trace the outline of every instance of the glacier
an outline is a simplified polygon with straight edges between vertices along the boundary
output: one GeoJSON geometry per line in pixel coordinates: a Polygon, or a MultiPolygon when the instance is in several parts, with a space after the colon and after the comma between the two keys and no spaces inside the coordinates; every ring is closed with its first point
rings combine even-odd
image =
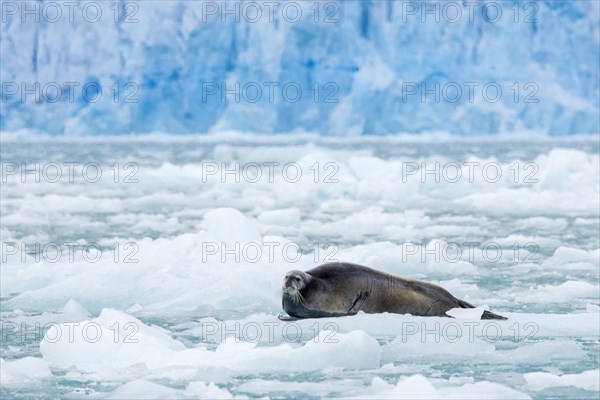
{"type": "Polygon", "coordinates": [[[186,134],[228,131],[270,133],[309,132],[332,136],[376,135],[402,133],[446,132],[457,135],[477,135],[531,132],[553,135],[591,134],[600,132],[600,91],[598,61],[600,53],[599,3],[588,1],[468,1],[446,2],[376,1],[168,1],[121,1],[117,2],[2,1],[0,34],[2,95],[0,122],[1,131],[27,130],[55,134],[121,134],[159,132],[186,134]]]}

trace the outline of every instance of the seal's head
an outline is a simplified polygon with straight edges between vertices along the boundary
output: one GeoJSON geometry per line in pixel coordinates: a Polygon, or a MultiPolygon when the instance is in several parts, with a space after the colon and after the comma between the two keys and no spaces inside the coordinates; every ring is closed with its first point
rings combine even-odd
{"type": "Polygon", "coordinates": [[[288,272],[285,276],[282,289],[284,297],[286,294],[296,303],[304,303],[304,299],[300,291],[305,287],[309,280],[310,276],[304,272],[298,270],[294,270],[288,272]]]}
{"type": "Polygon", "coordinates": [[[284,279],[284,284],[283,286],[284,290],[290,288],[290,289],[301,290],[305,286],[307,282],[309,277],[305,272],[297,270],[292,270],[287,273],[284,279]]]}

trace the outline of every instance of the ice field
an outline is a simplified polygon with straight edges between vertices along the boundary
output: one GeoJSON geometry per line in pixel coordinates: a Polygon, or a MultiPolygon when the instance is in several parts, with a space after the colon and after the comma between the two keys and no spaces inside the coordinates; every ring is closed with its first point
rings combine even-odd
{"type": "Polygon", "coordinates": [[[600,287],[600,163],[597,137],[546,138],[542,137],[451,138],[446,136],[334,138],[314,136],[259,136],[224,134],[195,137],[151,136],[132,138],[79,138],[4,136],[1,151],[3,166],[1,202],[2,224],[1,310],[2,336],[1,382],[3,398],[299,398],[565,398],[599,398],[600,287]],[[383,314],[283,322],[276,317],[281,313],[280,289],[285,272],[337,260],[362,264],[392,273],[438,283],[457,297],[479,306],[472,310],[454,310],[451,318],[383,314]],[[509,317],[506,321],[479,321],[483,308],[509,317]]]}

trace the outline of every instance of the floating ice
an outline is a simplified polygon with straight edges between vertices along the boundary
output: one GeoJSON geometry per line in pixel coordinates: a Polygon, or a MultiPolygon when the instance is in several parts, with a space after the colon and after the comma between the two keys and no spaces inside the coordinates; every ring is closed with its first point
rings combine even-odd
{"type": "Polygon", "coordinates": [[[42,330],[58,323],[77,322],[91,318],[91,313],[84,308],[78,303],[71,298],[59,312],[46,311],[40,314],[31,315],[21,312],[14,312],[8,315],[3,322],[3,326],[5,333],[4,338],[7,340],[11,338],[21,338],[23,334],[23,326],[28,326],[41,340],[42,336],[42,330]]]}
{"type": "Polygon", "coordinates": [[[485,309],[482,307],[477,307],[468,309],[462,308],[454,308],[446,312],[446,314],[455,318],[467,319],[476,320],[481,320],[481,317],[485,309]]]}
{"type": "Polygon", "coordinates": [[[508,387],[504,385],[492,382],[485,382],[468,383],[458,387],[445,387],[439,389],[442,395],[442,398],[451,399],[462,399],[466,400],[471,399],[475,400],[500,399],[510,399],[521,400],[532,399],[529,395],[508,387]]]}
{"type": "Polygon", "coordinates": [[[51,377],[52,374],[45,360],[39,358],[29,357],[26,357],[12,361],[6,361],[0,357],[0,380],[3,385],[8,384],[26,384],[31,381],[51,377]]]}
{"type": "Polygon", "coordinates": [[[105,397],[108,399],[153,399],[174,398],[178,397],[179,391],[175,389],[144,380],[135,380],[122,385],[105,397]]]}
{"type": "Polygon", "coordinates": [[[299,225],[301,218],[301,211],[297,208],[292,208],[288,209],[284,209],[262,212],[258,217],[258,221],[269,224],[278,225],[285,225],[289,226],[294,225],[299,225]]]}
{"type": "Polygon", "coordinates": [[[233,396],[228,390],[217,387],[214,383],[192,382],[187,386],[185,390],[180,390],[161,385],[142,379],[128,382],[120,386],[105,397],[107,399],[130,399],[134,400],[175,398],[180,399],[196,399],[200,398],[213,399],[237,399],[248,398],[244,396],[233,396]]]}
{"type": "Polygon", "coordinates": [[[587,303],[586,306],[586,311],[592,313],[599,313],[600,311],[600,306],[599,304],[587,303]]]}
{"type": "Polygon", "coordinates": [[[600,369],[585,371],[578,374],[571,374],[557,375],[545,372],[534,372],[524,374],[524,377],[530,390],[539,391],[553,387],[561,387],[570,386],[580,388],[586,390],[600,390],[600,369]]]}
{"type": "Polygon", "coordinates": [[[124,313],[109,309],[103,309],[98,318],[71,324],[58,324],[49,328],[40,344],[40,351],[46,361],[52,365],[68,367],[72,365],[82,369],[89,369],[93,370],[109,367],[125,367],[138,363],[145,363],[150,367],[156,367],[162,365],[161,360],[168,358],[175,351],[180,351],[186,349],[183,344],[172,339],[162,328],[146,325],[136,318],[124,313]]]}
{"type": "Polygon", "coordinates": [[[430,382],[427,378],[421,375],[415,375],[399,380],[396,385],[390,385],[378,377],[373,378],[370,389],[371,393],[355,397],[362,399],[430,399],[441,398],[441,395],[430,382]]]}
{"type": "MultiPolygon", "coordinates": [[[[302,396],[306,397],[308,395],[322,397],[333,397],[332,393],[340,397],[345,398],[363,389],[364,383],[358,379],[345,379],[326,379],[318,382],[312,381],[288,381],[260,379],[253,380],[243,383],[237,387],[238,392],[256,395],[268,395],[271,393],[287,393],[295,397],[302,396]]],[[[321,372],[327,377],[325,370],[321,372]]]]}
{"type": "Polygon", "coordinates": [[[91,313],[74,300],[70,299],[65,305],[62,310],[62,313],[67,315],[75,320],[81,320],[91,316],[91,313]]]}
{"type": "Polygon", "coordinates": [[[309,341],[303,346],[294,348],[286,344],[273,347],[261,348],[255,346],[255,344],[237,343],[233,339],[229,339],[217,348],[216,353],[218,359],[213,362],[238,370],[252,370],[258,368],[262,371],[308,371],[335,366],[350,369],[367,369],[379,367],[381,348],[375,339],[362,331],[353,331],[348,333],[332,335],[329,331],[320,331],[314,340],[309,341]]]}
{"type": "Polygon", "coordinates": [[[460,359],[479,359],[483,357],[489,362],[497,350],[494,344],[496,337],[490,335],[482,338],[480,330],[485,329],[485,325],[479,325],[476,330],[473,325],[464,325],[454,322],[446,324],[406,323],[402,326],[402,332],[383,348],[384,362],[391,362],[399,359],[408,362],[433,357],[437,360],[460,359]]]}
{"type": "Polygon", "coordinates": [[[258,368],[264,371],[293,370],[309,371],[334,366],[357,369],[372,368],[378,367],[381,354],[380,346],[374,338],[361,331],[355,331],[333,335],[328,331],[322,331],[303,346],[295,347],[288,344],[282,344],[278,346],[257,347],[255,342],[242,342],[237,338],[229,337],[212,352],[201,346],[187,349],[182,343],[171,338],[163,328],[146,325],[136,318],[124,313],[104,308],[98,318],[74,324],[59,324],[52,327],[47,331],[40,345],[40,350],[45,360],[51,364],[64,367],[75,366],[80,369],[94,371],[110,368],[122,368],[142,363],[151,368],[180,365],[185,366],[224,367],[235,370],[246,371],[258,368]]]}
{"type": "Polygon", "coordinates": [[[399,245],[389,242],[380,242],[364,245],[355,246],[344,249],[334,256],[339,260],[353,260],[353,262],[366,265],[402,276],[413,276],[422,277],[428,274],[434,274],[444,276],[477,274],[477,268],[470,262],[458,259],[454,260],[445,259],[441,254],[443,243],[432,241],[423,246],[412,243],[404,243],[399,245]],[[424,251],[430,251],[432,255],[423,259],[424,251]]]}
{"type": "Polygon", "coordinates": [[[356,397],[358,399],[512,399],[531,399],[528,395],[500,384],[489,382],[468,383],[457,387],[441,387],[437,388],[423,375],[417,374],[400,380],[394,385],[389,384],[378,377],[373,378],[369,392],[356,397]]]}
{"type": "Polygon", "coordinates": [[[543,262],[543,267],[573,269],[591,269],[598,268],[600,261],[600,249],[591,250],[587,251],[582,249],[573,248],[564,246],[559,246],[554,252],[554,254],[543,262]]]}
{"type": "Polygon", "coordinates": [[[215,237],[217,243],[226,243],[229,248],[235,248],[235,244],[241,245],[251,243],[262,244],[262,238],[255,225],[255,224],[238,211],[232,208],[223,208],[221,209],[212,209],[205,214],[203,223],[208,232],[215,237]]]}
{"type": "Polygon", "coordinates": [[[570,280],[559,285],[536,285],[535,287],[531,287],[528,291],[517,294],[521,301],[534,302],[562,302],[571,300],[575,298],[583,298],[598,299],[599,286],[582,281],[574,281],[570,280]]]}
{"type": "Polygon", "coordinates": [[[346,397],[392,392],[398,383],[420,373],[441,397],[485,396],[485,392],[515,398],[521,396],[495,384],[536,392],[556,388],[567,397],[594,396],[592,361],[600,332],[598,305],[598,153],[589,141],[555,142],[540,141],[525,147],[500,139],[492,144],[475,141],[432,143],[422,139],[371,138],[369,142],[314,139],[312,144],[277,137],[278,143],[250,147],[234,135],[225,146],[212,137],[167,139],[107,139],[108,151],[89,138],[55,144],[14,142],[2,147],[3,157],[21,147],[41,158],[65,160],[71,146],[90,146],[89,156],[139,154],[139,182],[129,187],[113,183],[21,183],[19,177],[2,185],[2,240],[18,242],[75,241],[81,246],[96,240],[106,248],[120,242],[120,263],[111,249],[96,263],[87,262],[79,251],[71,262],[65,253],[58,262],[38,261],[30,254],[8,255],[1,272],[3,339],[3,384],[8,378],[28,399],[51,383],[58,397],[66,397],[93,381],[99,391],[117,388],[130,397],[164,389],[169,397],[218,397],[207,389],[212,381],[224,395],[346,397]],[[276,319],[281,310],[280,283],[288,269],[309,269],[325,261],[312,243],[336,243],[334,259],[359,263],[393,273],[433,282],[478,307],[457,318],[430,318],[391,314],[361,314],[349,317],[285,322],[276,319]],[[312,172],[294,186],[279,177],[273,182],[202,182],[200,160],[297,162],[306,172],[315,163],[336,162],[338,184],[314,183],[312,172]],[[505,173],[499,182],[423,182],[419,175],[403,183],[402,162],[449,162],[454,161],[497,162],[505,173]],[[498,241],[504,251],[499,262],[487,262],[477,250],[471,259],[466,249],[456,262],[421,251],[404,259],[408,242],[423,245],[426,252],[469,241],[498,241]],[[223,241],[230,250],[235,243],[263,242],[263,255],[254,261],[208,254],[205,244],[223,241]],[[40,344],[39,377],[34,383],[11,367],[14,359],[36,354],[41,335],[35,325],[57,324],[40,344]],[[539,165],[538,184],[514,183],[511,164],[532,161],[539,165]],[[539,263],[515,261],[511,242],[537,242],[539,263]],[[284,245],[299,243],[305,253],[297,263],[275,250],[270,260],[265,243],[284,245]],[[505,321],[478,320],[474,314],[486,307],[509,318],[505,321]],[[134,263],[123,263],[124,243],[135,243],[134,263]],[[376,389],[369,384],[375,376],[384,378],[376,389]],[[198,395],[190,394],[190,384],[198,385],[198,395]],[[535,372],[554,375],[532,375],[528,381],[523,375],[535,372]],[[257,324],[261,337],[252,336],[257,324]],[[574,147],[552,151],[552,146],[574,147]],[[47,375],[48,364],[56,375],[47,375]],[[93,344],[97,332],[103,337],[93,344]]]}

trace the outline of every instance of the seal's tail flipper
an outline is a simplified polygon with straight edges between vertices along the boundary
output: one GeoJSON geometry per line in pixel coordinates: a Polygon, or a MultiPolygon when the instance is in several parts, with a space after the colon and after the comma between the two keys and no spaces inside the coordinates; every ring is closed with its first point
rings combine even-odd
{"type": "Polygon", "coordinates": [[[509,319],[505,317],[488,311],[484,311],[481,317],[482,320],[487,319],[505,320],[509,319]]]}
{"type": "Polygon", "coordinates": [[[461,308],[476,308],[473,305],[463,300],[457,299],[456,299],[458,303],[461,308]]]}

